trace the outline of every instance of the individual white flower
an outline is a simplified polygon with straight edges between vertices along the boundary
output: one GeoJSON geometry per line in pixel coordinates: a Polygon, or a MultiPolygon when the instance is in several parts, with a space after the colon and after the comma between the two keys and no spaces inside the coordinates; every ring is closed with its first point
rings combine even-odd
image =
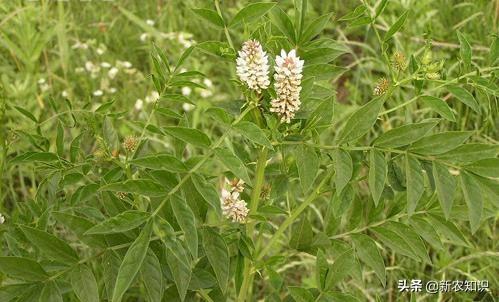
{"type": "Polygon", "coordinates": [[[115,67],[112,67],[108,72],[108,76],[110,79],[114,79],[119,71],[119,69],[115,67]]]}
{"type": "Polygon", "coordinates": [[[40,90],[43,92],[45,92],[49,90],[50,88],[51,87],[47,84],[43,84],[41,85],[40,86],[40,90]]]}
{"type": "Polygon", "coordinates": [[[100,48],[100,47],[96,49],[96,53],[99,55],[100,55],[104,54],[106,50],[104,48],[100,48]]]}
{"type": "Polygon", "coordinates": [[[139,38],[140,40],[140,41],[144,42],[149,38],[149,34],[147,33],[142,33],[139,38]]]}
{"type": "Polygon", "coordinates": [[[236,68],[236,72],[241,81],[245,83],[249,88],[258,92],[262,89],[267,89],[270,83],[269,76],[268,77],[269,70],[268,57],[261,45],[257,40],[249,40],[244,43],[241,50],[238,53],[238,57],[236,60],[237,67],[236,68]]]}
{"type": "Polygon", "coordinates": [[[85,68],[81,67],[76,67],[75,69],[75,73],[83,73],[85,70],[85,68]]]}
{"type": "Polygon", "coordinates": [[[160,97],[159,93],[156,91],[152,91],[150,95],[146,96],[145,101],[147,102],[145,103],[150,103],[158,101],[160,97]]]}
{"type": "Polygon", "coordinates": [[[107,62],[101,62],[101,67],[106,68],[110,68],[111,66],[111,64],[107,62]]]}
{"type": "Polygon", "coordinates": [[[45,83],[46,82],[45,78],[40,78],[37,83],[41,85],[45,83]]]}
{"type": "Polygon", "coordinates": [[[244,187],[245,183],[242,179],[233,178],[235,179],[230,180],[227,178],[225,178],[225,184],[229,186],[231,192],[238,192],[240,193],[244,191],[244,187]]]}
{"type": "Polygon", "coordinates": [[[299,108],[301,104],[300,97],[302,73],[304,61],[299,59],[296,55],[296,51],[292,50],[288,53],[281,49],[281,55],[276,57],[276,64],[274,78],[275,81],[274,86],[277,94],[277,98],[272,100],[270,111],[277,113],[282,123],[283,122],[290,123],[291,119],[294,118],[296,112],[299,108]]]}
{"type": "Polygon", "coordinates": [[[195,105],[188,103],[183,103],[182,105],[182,109],[186,112],[188,112],[194,109],[195,107],[195,105]]]}
{"type": "Polygon", "coordinates": [[[101,90],[97,90],[93,92],[93,95],[97,97],[101,96],[103,95],[103,91],[101,90]]]}
{"type": "Polygon", "coordinates": [[[117,92],[117,89],[114,87],[110,87],[108,90],[109,93],[113,94],[117,92]]]}
{"type": "Polygon", "coordinates": [[[80,42],[81,41],[76,41],[76,43],[72,45],[72,49],[88,49],[88,44],[80,42]]]}
{"type": "Polygon", "coordinates": [[[208,88],[214,87],[213,86],[213,84],[211,80],[207,78],[206,77],[203,81],[203,84],[208,88]]]}
{"type": "Polygon", "coordinates": [[[184,87],[182,87],[181,90],[182,95],[187,96],[189,96],[191,94],[192,90],[190,87],[186,86],[184,87]]]}
{"type": "Polygon", "coordinates": [[[69,95],[67,90],[63,90],[61,94],[63,96],[61,97],[67,98],[69,95]]]}
{"type": "Polygon", "coordinates": [[[146,22],[146,24],[150,26],[154,26],[155,24],[155,22],[153,20],[149,19],[147,19],[146,22]]]}
{"type": "Polygon", "coordinates": [[[144,103],[142,99],[137,99],[134,106],[137,111],[140,111],[143,107],[143,103],[144,103]]]}
{"type": "Polygon", "coordinates": [[[89,61],[88,61],[86,62],[85,63],[85,69],[89,72],[91,72],[95,70],[95,66],[93,62],[89,61]]]}
{"type": "Polygon", "coordinates": [[[129,69],[125,69],[124,72],[127,74],[132,75],[130,74],[135,74],[137,71],[137,69],[133,68],[127,68],[129,69]]]}
{"type": "Polygon", "coordinates": [[[5,222],[5,218],[3,214],[0,213],[0,224],[3,224],[5,222]]]}
{"type": "Polygon", "coordinates": [[[128,68],[126,69],[131,68],[132,68],[132,63],[128,61],[120,61],[118,59],[116,65],[119,67],[128,68]]]}
{"type": "Polygon", "coordinates": [[[227,218],[232,220],[233,222],[244,223],[249,213],[249,210],[245,201],[239,199],[239,192],[231,192],[225,189],[222,189],[221,194],[221,202],[222,214],[227,218]]]}
{"type": "Polygon", "coordinates": [[[207,98],[213,95],[213,92],[211,90],[207,89],[202,89],[200,92],[200,96],[204,98],[207,98]]]}
{"type": "Polygon", "coordinates": [[[192,34],[181,32],[177,34],[177,39],[180,44],[185,48],[188,48],[192,46],[195,42],[196,41],[192,40],[192,34]]]}

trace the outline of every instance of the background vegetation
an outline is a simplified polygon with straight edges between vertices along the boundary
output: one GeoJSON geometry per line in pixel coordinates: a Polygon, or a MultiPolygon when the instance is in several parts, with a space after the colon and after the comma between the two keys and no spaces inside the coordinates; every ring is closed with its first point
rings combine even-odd
{"type": "Polygon", "coordinates": [[[374,1],[281,1],[276,2],[164,0],[134,1],[14,1],[0,1],[0,211],[5,219],[0,228],[2,244],[0,301],[452,301],[493,300],[498,294],[497,228],[499,184],[498,107],[499,1],[404,0],[374,1]],[[305,62],[301,107],[291,124],[283,124],[268,110],[273,88],[258,96],[238,81],[234,62],[244,40],[259,39],[272,62],[281,49],[294,49],[305,62]],[[489,280],[488,293],[398,293],[397,281],[401,279],[442,280],[489,280]],[[235,223],[221,216],[219,199],[224,177],[243,179],[246,183],[242,196],[251,211],[245,224],[235,223]]]}

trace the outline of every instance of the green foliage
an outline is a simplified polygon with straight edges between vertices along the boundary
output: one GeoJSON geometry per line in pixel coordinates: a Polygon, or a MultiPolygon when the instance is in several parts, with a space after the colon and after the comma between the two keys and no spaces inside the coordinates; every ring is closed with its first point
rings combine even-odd
{"type": "Polygon", "coordinates": [[[166,1],[26,1],[0,2],[0,201],[0,236],[4,245],[0,263],[0,301],[307,301],[400,301],[425,299],[424,293],[405,294],[398,291],[397,280],[489,280],[491,290],[476,296],[466,293],[441,293],[439,301],[491,300],[498,283],[496,229],[499,208],[498,79],[499,44],[495,1],[456,3],[445,1],[361,1],[206,1],[166,1]],[[251,65],[268,63],[268,84],[260,78],[267,67],[245,80],[241,45],[249,40],[258,41],[267,58],[251,65]],[[305,63],[301,71],[294,57],[281,61],[281,50],[292,51],[305,63]],[[282,109],[291,115],[289,123],[281,120],[282,109]],[[252,80],[260,80],[258,90],[248,84],[252,80]]]}

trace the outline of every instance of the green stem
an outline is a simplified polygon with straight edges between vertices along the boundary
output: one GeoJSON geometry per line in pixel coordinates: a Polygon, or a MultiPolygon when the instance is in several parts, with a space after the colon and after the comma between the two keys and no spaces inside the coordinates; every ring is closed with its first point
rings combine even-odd
{"type": "MultiPolygon", "coordinates": [[[[430,92],[437,90],[451,83],[457,82],[458,81],[464,78],[475,75],[477,71],[473,71],[465,74],[453,79],[449,80],[442,84],[427,90],[427,93],[430,92]]],[[[379,115],[382,115],[390,113],[406,106],[412,103],[421,97],[418,95],[407,101],[403,103],[385,111],[379,113],[379,115]]],[[[485,68],[480,71],[483,72],[488,71],[492,71],[498,69],[499,69],[499,67],[491,67],[489,68],[485,68]]]]}
{"type": "MultiPolygon", "coordinates": [[[[223,135],[214,143],[210,147],[208,151],[198,163],[192,168],[188,171],[175,187],[170,190],[165,198],[155,210],[150,217],[156,216],[169,199],[169,197],[176,193],[189,178],[195,172],[203,165],[214,152],[214,151],[225,139],[230,133],[230,131],[225,131],[223,135]]],[[[235,125],[241,121],[246,115],[249,112],[254,108],[252,106],[247,107],[231,125],[231,127],[235,125]]]]}
{"type": "Polygon", "coordinates": [[[227,27],[225,23],[225,21],[222,14],[219,3],[220,2],[219,0],[215,0],[215,4],[216,10],[219,15],[224,21],[224,32],[228,42],[231,47],[231,48],[235,49],[227,27]]]}
{"type": "MultiPolygon", "coordinates": [[[[250,207],[250,215],[256,214],[260,197],[261,191],[264,181],[264,175],[268,152],[267,148],[263,147],[259,153],[255,174],[255,178],[254,185],[251,196],[250,207]]],[[[239,292],[238,301],[245,301],[247,295],[251,292],[253,280],[253,275],[252,271],[253,269],[252,264],[250,259],[245,258],[244,261],[243,282],[241,288],[239,292]]],[[[246,233],[250,238],[253,237],[255,222],[253,221],[249,221],[246,226],[246,233]]]]}
{"type": "Polygon", "coordinates": [[[257,260],[261,260],[273,247],[277,241],[284,232],[312,202],[319,196],[323,186],[330,182],[329,180],[333,173],[333,169],[329,169],[332,171],[325,176],[321,182],[312,192],[303,203],[299,205],[296,209],[293,210],[290,216],[288,216],[271,238],[269,242],[265,246],[258,254],[256,258],[257,260]]]}

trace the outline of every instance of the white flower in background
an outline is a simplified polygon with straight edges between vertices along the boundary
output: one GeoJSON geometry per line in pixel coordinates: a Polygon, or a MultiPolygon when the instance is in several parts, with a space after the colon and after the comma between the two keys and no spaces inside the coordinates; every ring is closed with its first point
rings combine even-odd
{"type": "Polygon", "coordinates": [[[106,52],[106,48],[102,48],[100,45],[99,48],[96,49],[96,53],[99,55],[101,55],[105,53],[106,52]]]}
{"type": "Polygon", "coordinates": [[[187,96],[189,96],[191,94],[192,90],[190,87],[186,86],[184,87],[182,87],[181,90],[182,95],[187,96]]]}
{"type": "Polygon", "coordinates": [[[261,45],[257,40],[249,40],[244,43],[241,50],[238,53],[236,72],[241,81],[245,83],[249,88],[258,92],[262,89],[267,89],[270,83],[269,76],[268,77],[269,70],[268,57],[261,45]]]}
{"type": "Polygon", "coordinates": [[[188,48],[195,44],[195,42],[192,38],[192,34],[181,32],[177,34],[177,40],[184,48],[188,48]]]}
{"type": "Polygon", "coordinates": [[[0,213],[0,224],[4,224],[5,220],[5,219],[4,215],[0,213]]]}
{"type": "Polygon", "coordinates": [[[150,103],[158,101],[160,97],[159,93],[156,91],[152,91],[150,95],[146,96],[145,99],[146,103],[150,103]]]}
{"type": "Polygon", "coordinates": [[[137,99],[134,106],[137,111],[140,111],[143,107],[143,103],[144,103],[142,99],[137,99]]]}
{"type": "Polygon", "coordinates": [[[73,44],[71,48],[74,49],[88,49],[88,45],[87,43],[83,43],[79,41],[76,41],[75,44],[73,44]]]}
{"type": "Polygon", "coordinates": [[[111,64],[107,62],[101,62],[101,64],[100,64],[102,68],[106,68],[106,69],[111,67],[111,64]]]}
{"type": "Polygon", "coordinates": [[[149,38],[149,34],[147,33],[142,33],[139,38],[140,40],[140,41],[144,42],[149,38]]]}
{"type": "Polygon", "coordinates": [[[123,61],[117,60],[116,62],[116,66],[119,67],[127,68],[128,69],[133,67],[131,66],[133,66],[131,62],[127,61],[123,61]]]}
{"type": "Polygon", "coordinates": [[[117,92],[117,89],[114,87],[110,87],[108,90],[109,93],[113,94],[117,92]]]}
{"type": "Polygon", "coordinates": [[[211,80],[206,78],[203,80],[203,84],[208,88],[206,89],[202,89],[200,92],[200,96],[204,98],[207,98],[213,95],[213,91],[211,89],[213,86],[213,84],[211,80]]]}
{"type": "Polygon", "coordinates": [[[94,71],[96,67],[95,66],[93,62],[89,61],[85,62],[85,69],[89,72],[90,72],[94,71]]]}
{"type": "Polygon", "coordinates": [[[103,95],[103,91],[101,90],[97,90],[93,92],[93,95],[97,97],[101,96],[103,95]]]}
{"type": "Polygon", "coordinates": [[[277,94],[277,98],[272,100],[270,111],[277,113],[282,123],[283,122],[290,123],[291,119],[294,118],[296,112],[299,108],[301,104],[300,97],[302,73],[304,61],[299,59],[296,55],[296,51],[292,50],[288,53],[281,49],[281,55],[276,57],[276,64],[274,78],[275,81],[274,86],[277,94]]]}
{"type": "Polygon", "coordinates": [[[213,84],[211,80],[206,78],[203,80],[203,84],[208,88],[212,88],[213,86],[213,84]]]}
{"type": "Polygon", "coordinates": [[[39,86],[39,88],[41,91],[42,92],[48,91],[50,88],[50,87],[46,82],[45,78],[40,78],[37,82],[39,86]]]}
{"type": "Polygon", "coordinates": [[[85,68],[81,67],[76,67],[75,69],[75,73],[83,73],[85,70],[85,68]]]}
{"type": "Polygon", "coordinates": [[[149,19],[147,19],[146,22],[146,24],[150,26],[154,26],[155,24],[155,22],[153,20],[149,19]]]}
{"type": "Polygon", "coordinates": [[[221,203],[222,213],[226,218],[230,219],[234,222],[243,223],[245,222],[249,212],[249,210],[245,201],[239,199],[239,192],[235,191],[231,192],[225,189],[222,189],[221,194],[221,203]]]}
{"type": "Polygon", "coordinates": [[[112,67],[108,72],[108,76],[110,79],[114,79],[119,71],[119,69],[115,67],[112,67]]]}
{"type": "Polygon", "coordinates": [[[183,103],[182,105],[182,109],[186,112],[188,112],[194,109],[195,107],[195,105],[188,103],[183,103]]]}
{"type": "Polygon", "coordinates": [[[125,69],[124,72],[127,74],[132,75],[130,74],[135,74],[137,71],[137,69],[133,68],[127,68],[129,69],[125,69]]]}
{"type": "Polygon", "coordinates": [[[63,90],[61,94],[63,96],[61,97],[67,98],[69,95],[67,90],[63,90]]]}

